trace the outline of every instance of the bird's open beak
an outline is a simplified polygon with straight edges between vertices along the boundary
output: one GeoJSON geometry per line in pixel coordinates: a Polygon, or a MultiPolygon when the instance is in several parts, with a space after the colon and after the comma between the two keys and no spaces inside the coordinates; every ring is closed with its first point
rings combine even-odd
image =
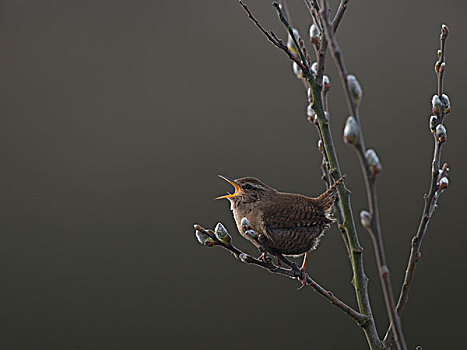
{"type": "Polygon", "coordinates": [[[240,188],[234,181],[228,178],[221,175],[217,175],[221,178],[228,182],[233,186],[234,186],[235,192],[232,194],[227,194],[216,198],[214,199],[219,199],[232,198],[238,195],[241,189],[240,188]]]}

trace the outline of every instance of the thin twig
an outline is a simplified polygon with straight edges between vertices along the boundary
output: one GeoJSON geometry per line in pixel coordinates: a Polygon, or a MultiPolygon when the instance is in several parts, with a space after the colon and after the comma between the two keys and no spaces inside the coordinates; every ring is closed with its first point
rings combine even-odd
{"type": "Polygon", "coordinates": [[[285,17],[286,17],[290,24],[291,23],[292,23],[286,0],[279,0],[280,2],[281,8],[283,9],[285,17]]]}
{"type": "Polygon", "coordinates": [[[306,5],[313,20],[313,23],[319,28],[321,27],[318,15],[319,8],[316,1],[315,0],[313,5],[310,0],[304,0],[305,4],[306,5]]]}
{"type": "Polygon", "coordinates": [[[301,61],[306,68],[305,74],[310,74],[308,63],[306,56],[303,52],[297,38],[294,35],[292,26],[289,24],[280,6],[277,2],[273,2],[273,5],[276,9],[279,15],[281,22],[285,25],[287,30],[293,41],[298,50],[301,61]]]}
{"type": "MultiPolygon", "coordinates": [[[[320,23],[320,30],[321,36],[320,45],[317,54],[317,63],[318,61],[316,76],[317,83],[322,85],[322,81],[325,69],[326,57],[328,45],[328,41],[324,33],[324,30],[323,25],[321,20],[320,23]]],[[[325,110],[327,110],[327,105],[325,105],[325,110]]],[[[325,99],[324,102],[326,102],[325,99]]]]}
{"type": "MultiPolygon", "coordinates": [[[[423,238],[425,234],[432,215],[436,208],[436,204],[439,197],[443,191],[440,187],[438,181],[447,175],[448,171],[447,164],[443,165],[443,169],[440,169],[440,163],[442,144],[434,133],[434,147],[433,158],[431,166],[431,179],[429,191],[425,196],[425,202],[422,217],[417,231],[412,240],[410,255],[396,309],[398,314],[401,315],[408,301],[408,296],[416,266],[421,256],[420,250],[423,238]]],[[[443,86],[445,55],[445,44],[448,34],[448,27],[443,24],[440,37],[440,55],[435,67],[438,79],[437,93],[440,98],[443,96],[443,86]]],[[[385,336],[383,341],[386,346],[390,347],[394,336],[393,325],[391,324],[385,336]]],[[[442,122],[446,114],[445,108],[441,108],[439,119],[442,122]]]]}
{"type": "MultiPolygon", "coordinates": [[[[246,5],[241,1],[239,1],[240,4],[247,13],[249,18],[268,39],[272,43],[277,47],[286,53],[291,60],[298,64],[302,71],[308,71],[308,67],[303,64],[301,60],[292,53],[287,47],[282,40],[281,40],[271,31],[267,32],[262,26],[259,22],[252,14],[246,5]]],[[[292,33],[292,37],[294,37],[293,35],[292,33]]]]}
{"type": "Polygon", "coordinates": [[[335,34],[339,25],[348,6],[348,4],[349,0],[341,0],[337,11],[332,21],[331,25],[335,34]]]}
{"type": "MultiPolygon", "coordinates": [[[[270,261],[257,259],[241,251],[230,243],[223,242],[217,239],[212,230],[207,230],[199,225],[195,225],[195,229],[207,235],[214,241],[213,245],[219,246],[231,252],[242,261],[246,263],[255,265],[265,269],[272,273],[283,275],[295,279],[301,278],[304,274],[297,267],[295,263],[280,255],[280,259],[288,264],[292,268],[288,269],[275,265],[270,261]]],[[[309,274],[306,274],[306,284],[315,290],[319,294],[328,300],[332,304],[336,306],[353,319],[360,326],[365,326],[368,320],[368,317],[358,312],[335,296],[331,291],[325,289],[310,277],[309,274]]]]}
{"type": "MultiPolygon", "coordinates": [[[[370,210],[373,219],[370,232],[373,239],[379,273],[388,315],[390,322],[394,324],[396,331],[398,349],[407,350],[399,317],[395,310],[395,304],[390,280],[389,271],[386,261],[383,244],[381,228],[380,227],[375,182],[375,177],[371,173],[368,163],[365,156],[365,149],[364,140],[360,131],[359,141],[356,145],[365,180],[370,210]]],[[[325,33],[332,49],[332,53],[339,71],[340,76],[342,81],[349,109],[360,127],[360,120],[357,106],[351,95],[347,77],[348,76],[342,55],[334,35],[335,30],[334,23],[330,23],[329,18],[329,8],[327,0],[321,0],[321,6],[320,17],[324,27],[325,33]]],[[[337,25],[341,19],[337,17],[337,25]]],[[[344,4],[341,3],[344,12],[344,4]]]]}
{"type": "Polygon", "coordinates": [[[438,60],[437,64],[438,68],[437,70],[438,80],[438,95],[441,99],[443,92],[443,84],[444,72],[444,68],[443,66],[441,70],[441,65],[446,62],[445,61],[445,45],[446,39],[448,35],[448,30],[447,26],[443,25],[442,30],[440,36],[440,49],[441,53],[438,60]]]}

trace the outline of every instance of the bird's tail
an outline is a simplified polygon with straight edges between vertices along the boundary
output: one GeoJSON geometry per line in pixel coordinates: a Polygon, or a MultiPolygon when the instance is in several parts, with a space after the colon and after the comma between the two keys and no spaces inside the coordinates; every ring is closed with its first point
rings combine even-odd
{"type": "Polygon", "coordinates": [[[330,210],[336,199],[337,190],[337,186],[346,179],[346,175],[343,175],[327,190],[318,197],[317,199],[321,204],[323,208],[326,212],[330,211],[330,210]]]}

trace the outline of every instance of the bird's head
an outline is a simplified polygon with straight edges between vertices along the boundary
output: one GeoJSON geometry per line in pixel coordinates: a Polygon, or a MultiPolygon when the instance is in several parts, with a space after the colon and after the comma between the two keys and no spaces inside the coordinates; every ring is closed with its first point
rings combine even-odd
{"type": "Polygon", "coordinates": [[[265,184],[257,178],[251,177],[245,177],[234,180],[232,180],[226,177],[220,175],[218,176],[231,184],[234,188],[234,193],[221,196],[215,199],[222,199],[226,198],[233,204],[246,203],[250,203],[260,201],[273,195],[278,192],[273,188],[265,184]]]}

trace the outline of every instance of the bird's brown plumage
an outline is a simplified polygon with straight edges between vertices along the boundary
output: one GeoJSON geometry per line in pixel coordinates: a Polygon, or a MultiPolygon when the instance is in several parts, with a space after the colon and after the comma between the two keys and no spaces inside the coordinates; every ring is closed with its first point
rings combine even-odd
{"type": "Polygon", "coordinates": [[[240,233],[258,247],[261,246],[257,241],[251,239],[242,233],[241,224],[241,218],[246,217],[250,223],[252,229],[266,237],[264,246],[269,252],[287,255],[300,255],[316,247],[324,231],[333,220],[330,215],[332,206],[336,197],[336,187],[344,178],[339,179],[332,187],[317,198],[312,198],[297,194],[279,192],[255,178],[247,177],[232,181],[241,189],[236,194],[227,196],[231,203],[231,208],[240,233]]]}

